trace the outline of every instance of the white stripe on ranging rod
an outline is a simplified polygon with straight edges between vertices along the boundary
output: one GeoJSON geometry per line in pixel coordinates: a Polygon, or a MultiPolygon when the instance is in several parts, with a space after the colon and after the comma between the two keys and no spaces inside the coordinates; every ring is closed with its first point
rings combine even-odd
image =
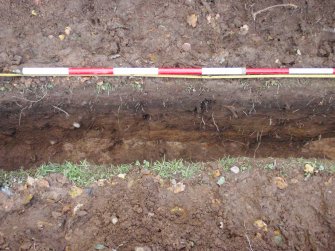
{"type": "Polygon", "coordinates": [[[158,75],[159,73],[158,68],[113,68],[113,74],[116,75],[158,75]]]}
{"type": "Polygon", "coordinates": [[[52,75],[56,76],[61,75],[69,75],[69,68],[41,68],[37,67],[39,68],[23,68],[22,70],[22,74],[25,75],[35,75],[39,76],[48,75],[52,75]]]}
{"type": "Polygon", "coordinates": [[[246,68],[202,68],[202,75],[245,75],[246,73],[246,68]]]}
{"type": "Polygon", "coordinates": [[[332,68],[289,68],[289,74],[334,74],[334,69],[332,68]]]}

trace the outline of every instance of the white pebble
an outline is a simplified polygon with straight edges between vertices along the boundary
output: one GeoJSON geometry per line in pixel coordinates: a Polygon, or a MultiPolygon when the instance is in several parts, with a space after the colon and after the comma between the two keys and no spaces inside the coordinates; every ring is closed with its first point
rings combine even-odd
{"type": "Polygon", "coordinates": [[[73,123],[73,127],[78,128],[80,128],[81,125],[79,124],[81,123],[75,122],[73,123]]]}
{"type": "Polygon", "coordinates": [[[70,35],[72,29],[70,28],[72,27],[66,27],[65,29],[65,33],[66,35],[70,35]]]}
{"type": "Polygon", "coordinates": [[[249,26],[245,24],[245,26],[244,24],[241,28],[240,26],[240,34],[245,35],[247,34],[249,30],[249,26]]]}
{"type": "Polygon", "coordinates": [[[112,224],[114,225],[118,222],[118,218],[116,216],[112,216],[112,224]]]}
{"type": "Polygon", "coordinates": [[[235,166],[233,166],[232,168],[231,166],[231,170],[230,168],[231,172],[233,172],[234,174],[238,174],[240,171],[239,167],[235,166]]]}
{"type": "Polygon", "coordinates": [[[191,44],[189,43],[185,43],[182,45],[182,49],[187,52],[191,50],[191,44]]]}
{"type": "Polygon", "coordinates": [[[49,141],[51,145],[54,145],[58,142],[55,140],[51,140],[49,141]]]}

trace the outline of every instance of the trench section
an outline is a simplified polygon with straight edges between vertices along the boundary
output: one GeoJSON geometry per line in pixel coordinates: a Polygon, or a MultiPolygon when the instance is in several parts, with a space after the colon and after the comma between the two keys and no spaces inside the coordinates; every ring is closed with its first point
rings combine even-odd
{"type": "Polygon", "coordinates": [[[248,107],[237,104],[231,105],[219,105],[215,100],[205,99],[196,105],[182,108],[176,106],[160,107],[156,105],[146,106],[141,103],[130,103],[125,106],[117,106],[108,104],[92,106],[87,105],[62,107],[64,111],[70,111],[70,116],[58,109],[50,108],[50,105],[42,104],[29,109],[24,113],[3,110],[1,116],[0,145],[0,168],[10,170],[22,167],[27,168],[35,166],[48,162],[80,161],[85,159],[98,164],[118,163],[129,163],[139,160],[177,159],[181,158],[190,161],[207,161],[220,158],[224,156],[271,157],[287,158],[292,157],[304,157],[335,158],[335,150],[333,137],[335,136],[335,117],[332,109],[323,107],[318,104],[305,105],[300,107],[296,105],[295,111],[289,107],[270,104],[265,104],[248,107]]]}

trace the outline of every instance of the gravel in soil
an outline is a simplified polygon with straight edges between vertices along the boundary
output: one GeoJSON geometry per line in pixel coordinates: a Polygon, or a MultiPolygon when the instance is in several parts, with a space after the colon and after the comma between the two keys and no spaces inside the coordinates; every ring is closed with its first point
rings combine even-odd
{"type": "Polygon", "coordinates": [[[14,184],[10,197],[0,192],[0,248],[4,250],[77,250],[135,250],[251,250],[332,250],[335,244],[333,224],[335,212],[334,197],[334,174],[325,172],[314,172],[307,179],[303,164],[292,160],[277,160],[278,164],[288,167],[271,169],[257,168],[256,165],[263,166],[263,162],[250,160],[250,168],[237,173],[223,170],[218,162],[206,163],[206,170],[189,180],[164,180],[155,174],[147,171],[133,171],[127,175],[99,181],[86,188],[78,188],[60,174],[53,174],[36,180],[32,179],[22,184],[14,184]],[[225,183],[217,186],[218,173],[225,177],[225,183]],[[177,192],[172,188],[180,183],[184,187],[177,192]]]}

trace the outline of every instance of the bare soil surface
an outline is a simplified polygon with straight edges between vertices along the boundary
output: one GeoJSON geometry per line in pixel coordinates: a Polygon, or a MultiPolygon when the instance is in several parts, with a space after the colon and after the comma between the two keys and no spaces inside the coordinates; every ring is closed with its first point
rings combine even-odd
{"type": "MultiPolygon", "coordinates": [[[[208,161],[226,156],[271,157],[280,158],[297,157],[335,159],[335,143],[334,80],[203,80],[124,78],[43,78],[0,78],[0,168],[5,170],[28,169],[49,162],[80,161],[86,159],[97,164],[130,163],[139,160],[176,159],[181,158],[192,161],[208,161]]],[[[10,71],[25,66],[51,66],[212,67],[238,66],[259,67],[333,67],[335,46],[335,4],[331,1],[312,0],[304,1],[208,1],[204,0],[162,1],[48,0],[12,1],[0,0],[0,71],[10,71]]],[[[136,247],[149,247],[153,250],[250,250],[249,239],[254,250],[334,250],[334,188],[329,175],[316,175],[304,183],[301,173],[289,172],[287,179],[289,187],[282,191],[273,186],[272,178],[278,174],[257,169],[233,178],[223,187],[217,187],[216,182],[197,177],[187,183],[187,190],[181,194],[172,194],[152,176],[132,175],[133,183],[129,185],[130,180],[120,180],[102,187],[95,187],[92,192],[74,200],[65,195],[71,184],[57,182],[53,176],[49,178],[50,187],[44,189],[28,188],[16,192],[13,207],[0,211],[0,248],[15,250],[94,250],[96,244],[102,243],[109,249],[132,250],[136,247]],[[256,219],[262,219],[268,226],[268,231],[262,232],[252,225],[256,219]],[[55,202],[44,196],[56,189],[61,196],[55,202]],[[71,212],[82,199],[83,204],[81,216],[71,212]],[[278,229],[283,241],[279,247],[272,239],[278,229]],[[19,202],[28,194],[33,194],[33,200],[27,204],[19,202]],[[120,219],[116,226],[108,220],[114,215],[120,219]],[[289,183],[297,175],[299,183],[289,183]],[[63,210],[69,204],[71,211],[63,210]]],[[[10,202],[3,196],[4,206],[10,202]]]]}
{"type": "MultiPolygon", "coordinates": [[[[133,172],[124,179],[116,177],[108,181],[101,181],[79,192],[75,190],[78,196],[72,199],[73,185],[60,175],[54,174],[29,185],[18,185],[13,189],[14,194],[9,198],[0,193],[0,249],[5,250],[97,250],[98,245],[103,245],[104,250],[252,250],[317,250],[334,250],[335,242],[334,227],[335,215],[334,194],[335,190],[334,175],[319,173],[306,180],[303,173],[303,165],[298,165],[288,168],[271,171],[255,167],[258,162],[254,162],[252,168],[237,174],[223,171],[226,181],[221,187],[216,184],[217,179],[212,176],[215,170],[222,170],[217,163],[208,163],[207,171],[189,181],[183,181],[186,190],[176,193],[170,191],[171,183],[142,169],[133,172]],[[285,187],[278,188],[274,182],[276,176],[284,176],[285,187]]],[[[278,160],[277,164],[291,165],[290,161],[278,160]]]]}

